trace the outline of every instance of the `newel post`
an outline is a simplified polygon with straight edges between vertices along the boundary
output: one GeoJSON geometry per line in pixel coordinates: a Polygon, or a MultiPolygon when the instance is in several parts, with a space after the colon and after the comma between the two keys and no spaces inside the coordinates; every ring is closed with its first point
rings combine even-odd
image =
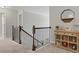
{"type": "Polygon", "coordinates": [[[14,25],[12,25],[12,40],[14,40],[14,25]]]}
{"type": "Polygon", "coordinates": [[[21,44],[21,26],[19,24],[19,44],[21,44]]]}
{"type": "Polygon", "coordinates": [[[35,43],[34,34],[35,36],[35,25],[33,25],[33,43],[32,50],[35,51],[36,50],[35,43]]]}

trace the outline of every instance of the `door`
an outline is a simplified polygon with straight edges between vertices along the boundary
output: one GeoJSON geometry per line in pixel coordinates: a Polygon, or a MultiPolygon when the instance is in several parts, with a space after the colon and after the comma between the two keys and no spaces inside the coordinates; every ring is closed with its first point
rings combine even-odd
{"type": "Polygon", "coordinates": [[[23,27],[23,15],[22,14],[18,14],[18,32],[16,28],[16,33],[18,36],[17,35],[18,40],[16,39],[15,41],[19,43],[20,43],[20,39],[22,43],[22,33],[19,32],[19,25],[23,27]]]}
{"type": "Polygon", "coordinates": [[[6,22],[6,17],[5,13],[0,13],[0,39],[4,39],[6,35],[6,24],[5,26],[6,22]]]}
{"type": "MultiPolygon", "coordinates": [[[[32,41],[33,41],[31,37],[25,33],[26,32],[21,31],[20,38],[22,45],[27,46],[28,49],[32,49],[32,41]]],[[[18,25],[22,26],[25,31],[28,31],[24,29],[27,27],[23,27],[23,25],[26,26],[22,23],[24,22],[23,15],[24,17],[23,13],[20,13],[18,16],[18,25]]]]}
{"type": "Polygon", "coordinates": [[[2,39],[5,39],[6,37],[6,14],[4,13],[2,13],[2,39]]]}
{"type": "Polygon", "coordinates": [[[21,14],[20,13],[18,18],[20,19],[18,21],[20,26],[23,26],[23,15],[21,14]]]}

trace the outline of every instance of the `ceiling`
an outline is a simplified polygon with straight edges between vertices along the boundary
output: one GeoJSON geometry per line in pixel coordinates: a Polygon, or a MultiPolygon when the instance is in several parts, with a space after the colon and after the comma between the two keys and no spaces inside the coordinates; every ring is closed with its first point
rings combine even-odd
{"type": "Polygon", "coordinates": [[[47,16],[49,15],[49,6],[9,6],[8,8],[14,9],[17,10],[23,10],[29,12],[35,13],[47,16]]]}

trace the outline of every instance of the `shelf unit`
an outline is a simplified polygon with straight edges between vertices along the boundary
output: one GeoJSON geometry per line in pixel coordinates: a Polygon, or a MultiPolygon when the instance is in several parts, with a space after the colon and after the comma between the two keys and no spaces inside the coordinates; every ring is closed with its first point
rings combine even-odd
{"type": "Polygon", "coordinates": [[[55,46],[60,47],[58,48],[62,48],[73,52],[79,52],[79,32],[74,31],[70,31],[60,30],[56,30],[54,31],[55,33],[55,46]]]}

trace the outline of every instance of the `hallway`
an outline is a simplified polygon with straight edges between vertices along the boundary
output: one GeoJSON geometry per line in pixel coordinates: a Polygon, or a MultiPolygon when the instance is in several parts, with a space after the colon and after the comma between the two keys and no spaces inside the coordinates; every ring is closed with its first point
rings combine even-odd
{"type": "MultiPolygon", "coordinates": [[[[63,46],[61,47],[65,48],[63,47],[68,48],[74,51],[79,52],[78,50],[79,46],[78,48],[79,43],[77,42],[79,38],[79,36],[77,34],[79,27],[78,21],[79,22],[78,20],[76,20],[72,21],[72,23],[68,23],[62,22],[61,18],[59,17],[62,16],[62,10],[63,12],[65,8],[69,8],[67,12],[68,12],[69,16],[67,15],[65,16],[71,17],[71,15],[74,17],[74,13],[73,12],[71,13],[71,10],[73,10],[76,14],[76,18],[78,18],[77,15],[79,15],[78,11],[76,13],[76,10],[78,10],[79,10],[79,9],[77,9],[79,7],[60,7],[44,6],[38,6],[40,7],[36,6],[7,6],[3,8],[0,8],[0,36],[1,41],[0,42],[0,52],[5,52],[9,53],[10,52],[14,53],[14,52],[18,53],[22,52],[27,53],[33,53],[31,52],[36,53],[70,53],[69,51],[55,47],[53,44],[50,43],[56,43],[58,45],[63,46]],[[61,37],[62,31],[64,34],[61,37]],[[56,32],[57,29],[60,32],[56,32]],[[6,40],[6,39],[10,39],[11,40],[6,40]],[[63,30],[64,30],[65,30],[64,33],[63,30]],[[74,36],[71,35],[75,34],[74,35],[74,36]],[[70,14],[69,12],[70,10],[70,14]],[[76,31],[76,35],[75,33],[76,31]],[[68,33],[65,33],[66,32],[68,33]],[[67,37],[69,38],[66,38],[67,37]],[[65,41],[66,40],[68,41],[65,41]],[[66,46],[67,44],[67,47],[66,46]],[[33,50],[35,51],[32,51],[33,50]]],[[[68,18],[71,19],[75,19],[73,18],[68,18]]]]}

